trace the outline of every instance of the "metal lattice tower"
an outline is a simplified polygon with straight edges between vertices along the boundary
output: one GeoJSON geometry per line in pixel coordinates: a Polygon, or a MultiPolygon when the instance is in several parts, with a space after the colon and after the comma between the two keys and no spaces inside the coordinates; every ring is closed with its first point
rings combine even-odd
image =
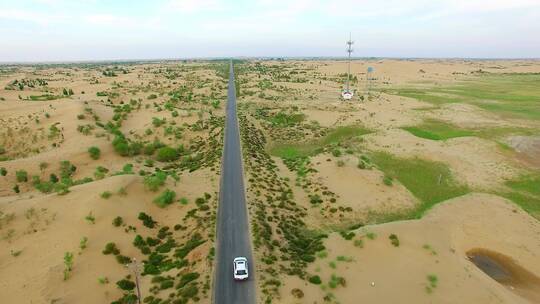
{"type": "Polygon", "coordinates": [[[346,92],[350,92],[350,77],[351,69],[350,71],[351,59],[351,54],[353,51],[352,45],[355,43],[352,40],[351,33],[350,36],[349,41],[347,41],[348,49],[347,47],[348,57],[348,68],[347,79],[346,88],[346,92]]]}

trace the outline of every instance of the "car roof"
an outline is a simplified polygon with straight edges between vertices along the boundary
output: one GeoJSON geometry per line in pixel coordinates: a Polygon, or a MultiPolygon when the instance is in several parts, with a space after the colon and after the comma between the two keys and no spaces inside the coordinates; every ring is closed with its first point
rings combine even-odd
{"type": "Polygon", "coordinates": [[[240,261],[244,261],[247,262],[247,258],[243,257],[236,257],[234,260],[234,262],[240,261]]]}

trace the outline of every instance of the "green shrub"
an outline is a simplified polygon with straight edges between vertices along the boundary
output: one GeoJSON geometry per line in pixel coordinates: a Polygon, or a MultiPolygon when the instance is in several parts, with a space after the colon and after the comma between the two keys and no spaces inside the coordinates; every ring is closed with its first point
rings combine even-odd
{"type": "Polygon", "coordinates": [[[138,219],[142,221],[144,226],[148,227],[149,228],[154,228],[157,222],[152,219],[152,217],[143,212],[142,212],[138,214],[138,219]]]}
{"type": "Polygon", "coordinates": [[[1,168],[0,169],[0,175],[5,176],[7,175],[7,169],[3,167],[1,168]]]}
{"type": "Polygon", "coordinates": [[[321,278],[317,275],[313,275],[315,276],[310,276],[308,280],[310,283],[318,285],[322,283],[321,278]]]}
{"type": "Polygon", "coordinates": [[[393,181],[392,177],[388,176],[389,175],[384,175],[383,179],[383,183],[388,186],[392,186],[393,182],[393,181]]]}
{"type": "Polygon", "coordinates": [[[131,280],[122,279],[116,283],[117,285],[120,289],[128,291],[132,290],[136,287],[134,282],[130,281],[131,280]]]}
{"type": "Polygon", "coordinates": [[[112,224],[114,225],[112,226],[118,227],[122,225],[123,223],[123,218],[119,216],[118,216],[114,218],[112,224]]]}
{"type": "Polygon", "coordinates": [[[118,254],[117,256],[116,254],[116,259],[119,264],[124,265],[129,264],[131,262],[131,258],[129,258],[129,257],[118,254]]]}
{"type": "Polygon", "coordinates": [[[24,170],[20,170],[16,171],[16,178],[17,182],[27,182],[28,180],[28,173],[24,170]]]}
{"type": "Polygon", "coordinates": [[[112,195],[113,194],[109,191],[105,191],[103,192],[102,192],[100,196],[105,199],[107,199],[111,197],[112,195]]]}
{"type": "Polygon", "coordinates": [[[392,233],[389,237],[389,239],[390,239],[393,246],[398,247],[399,247],[400,243],[399,239],[398,239],[397,235],[393,234],[392,233]]]}
{"type": "Polygon", "coordinates": [[[64,280],[66,280],[68,279],[73,267],[73,253],[69,252],[66,252],[64,256],[64,267],[65,265],[64,273],[64,280]]]}
{"type": "Polygon", "coordinates": [[[117,248],[115,243],[113,242],[109,242],[111,243],[107,243],[104,250],[101,252],[105,255],[113,254],[114,255],[118,255],[120,252],[118,248],[117,248]]]}
{"type": "Polygon", "coordinates": [[[16,185],[12,188],[14,192],[18,194],[19,192],[20,194],[20,190],[19,185],[16,184],[16,185]]]}
{"type": "Polygon", "coordinates": [[[178,159],[178,153],[176,149],[166,146],[157,150],[157,153],[156,158],[158,161],[165,162],[173,161],[177,159],[178,159]]]}
{"type": "Polygon", "coordinates": [[[154,199],[154,203],[159,206],[159,207],[164,208],[173,203],[173,202],[176,197],[176,192],[175,192],[171,190],[167,189],[157,197],[154,199]]]}
{"type": "Polygon", "coordinates": [[[97,147],[93,146],[88,149],[88,153],[89,153],[91,158],[95,160],[99,159],[100,157],[100,149],[97,147]]]}
{"type": "Polygon", "coordinates": [[[145,175],[144,181],[144,185],[151,191],[156,192],[159,188],[165,184],[165,181],[167,177],[167,173],[160,171],[152,175],[146,176],[145,175]]]}

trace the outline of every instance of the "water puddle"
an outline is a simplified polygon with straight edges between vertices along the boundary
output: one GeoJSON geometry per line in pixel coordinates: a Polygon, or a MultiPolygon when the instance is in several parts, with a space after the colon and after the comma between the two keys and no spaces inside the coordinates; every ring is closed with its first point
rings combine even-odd
{"type": "Polygon", "coordinates": [[[478,248],[469,250],[466,254],[469,260],[481,270],[490,277],[501,284],[507,287],[512,291],[521,296],[535,303],[540,303],[540,278],[519,265],[510,257],[497,252],[486,249],[478,248]]]}

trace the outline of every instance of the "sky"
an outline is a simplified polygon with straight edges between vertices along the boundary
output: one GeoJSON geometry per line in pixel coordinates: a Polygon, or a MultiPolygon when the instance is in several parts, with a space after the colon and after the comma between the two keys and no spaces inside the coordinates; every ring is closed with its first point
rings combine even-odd
{"type": "Polygon", "coordinates": [[[355,42],[353,57],[442,57],[489,58],[540,58],[540,0],[249,0],[156,0],[148,1],[126,0],[0,0],[0,62],[105,60],[224,57],[288,57],[345,56],[346,43],[350,33],[355,42]]]}

